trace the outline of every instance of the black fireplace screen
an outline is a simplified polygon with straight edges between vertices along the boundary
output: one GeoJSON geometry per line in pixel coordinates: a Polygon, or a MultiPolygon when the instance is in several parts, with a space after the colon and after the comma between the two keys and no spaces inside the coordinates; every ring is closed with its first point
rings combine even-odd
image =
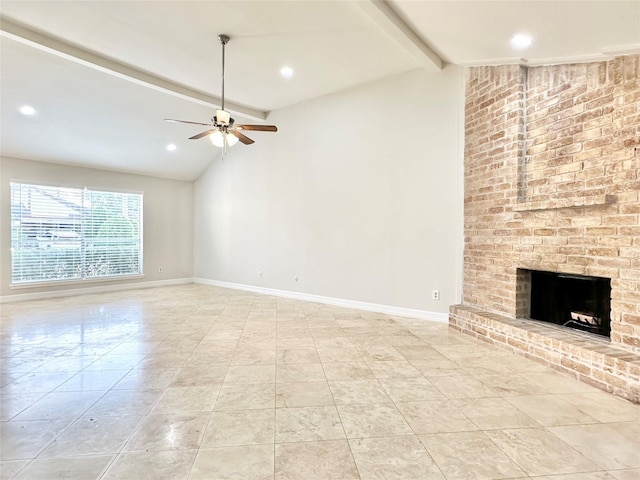
{"type": "Polygon", "coordinates": [[[611,280],[607,278],[576,275],[539,271],[531,271],[531,289],[530,318],[545,321],[593,333],[609,337],[610,333],[610,314],[611,280]]]}

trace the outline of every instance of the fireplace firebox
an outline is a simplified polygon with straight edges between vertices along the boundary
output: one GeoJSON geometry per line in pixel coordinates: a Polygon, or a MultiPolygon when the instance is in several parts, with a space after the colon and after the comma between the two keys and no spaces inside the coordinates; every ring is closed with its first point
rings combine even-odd
{"type": "Polygon", "coordinates": [[[530,306],[529,315],[531,319],[548,322],[608,337],[610,336],[610,319],[611,279],[607,278],[540,271],[530,271],[530,306]]]}

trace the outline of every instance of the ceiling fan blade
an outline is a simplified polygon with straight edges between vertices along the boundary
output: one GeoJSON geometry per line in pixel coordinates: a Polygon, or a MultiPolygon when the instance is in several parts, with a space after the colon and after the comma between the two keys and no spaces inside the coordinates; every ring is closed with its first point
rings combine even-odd
{"type": "Polygon", "coordinates": [[[212,126],[212,124],[210,123],[204,123],[188,121],[173,119],[164,119],[165,121],[179,123],[193,124],[197,125],[208,126],[212,126]]]}
{"type": "Polygon", "coordinates": [[[199,139],[209,135],[213,133],[218,130],[217,127],[216,129],[208,130],[200,133],[189,138],[190,139],[199,139]]]}
{"type": "Polygon", "coordinates": [[[234,127],[242,130],[253,131],[260,131],[277,132],[277,127],[274,125],[267,125],[247,124],[242,124],[238,125],[234,125],[236,126],[234,127]]]}
{"type": "Polygon", "coordinates": [[[229,130],[229,134],[230,133],[239,139],[243,144],[248,145],[254,143],[254,140],[253,140],[239,132],[234,130],[229,130]]]}

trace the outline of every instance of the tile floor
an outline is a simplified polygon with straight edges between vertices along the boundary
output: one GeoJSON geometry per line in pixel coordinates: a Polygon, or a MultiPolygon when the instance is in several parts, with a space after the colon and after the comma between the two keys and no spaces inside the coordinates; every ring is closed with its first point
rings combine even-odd
{"type": "Polygon", "coordinates": [[[2,305],[1,479],[139,480],[262,479],[428,479],[640,480],[640,407],[449,329],[448,325],[197,285],[190,285],[2,305]]]}

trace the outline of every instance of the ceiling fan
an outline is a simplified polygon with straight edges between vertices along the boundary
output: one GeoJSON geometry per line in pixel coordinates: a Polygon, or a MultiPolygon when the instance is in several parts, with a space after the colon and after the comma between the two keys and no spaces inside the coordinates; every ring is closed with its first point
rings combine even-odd
{"type": "Polygon", "coordinates": [[[221,109],[216,110],[216,114],[212,118],[210,123],[205,123],[172,119],[165,119],[165,121],[207,126],[212,128],[188,138],[193,140],[202,138],[208,136],[212,144],[223,149],[223,155],[227,147],[235,145],[239,141],[247,146],[255,142],[240,131],[258,131],[277,132],[277,127],[273,125],[243,124],[236,124],[229,112],[225,111],[224,83],[225,65],[225,47],[231,38],[225,34],[219,34],[218,39],[222,46],[222,84],[221,109]]]}

